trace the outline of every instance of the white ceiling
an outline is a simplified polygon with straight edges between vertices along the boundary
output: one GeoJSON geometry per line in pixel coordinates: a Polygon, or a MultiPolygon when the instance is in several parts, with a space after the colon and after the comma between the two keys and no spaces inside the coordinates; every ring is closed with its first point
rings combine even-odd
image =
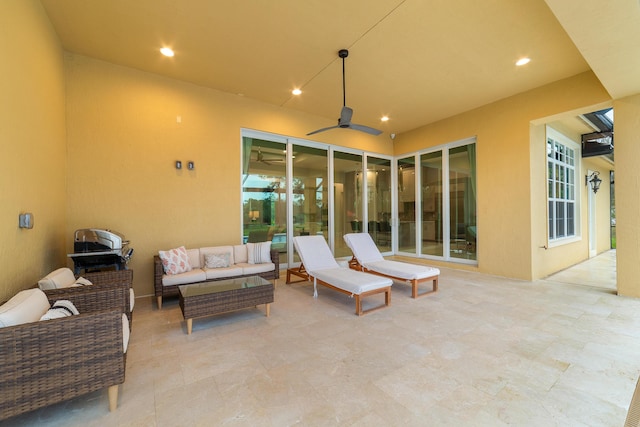
{"type": "Polygon", "coordinates": [[[353,121],[394,133],[403,132],[563,78],[592,69],[613,98],[640,93],[640,7],[637,0],[493,0],[487,1],[465,0],[254,0],[250,1],[170,0],[40,0],[67,51],[92,57],[320,116],[336,121],[342,105],[341,61],[336,52],[343,47],[351,52],[346,61],[347,104],[354,109],[353,121]],[[158,53],[161,46],[169,46],[177,52],[174,58],[165,58],[158,53]],[[531,56],[531,64],[517,69],[513,62],[521,56],[531,56]],[[294,87],[301,87],[304,93],[297,98],[290,93],[294,87]],[[379,122],[382,114],[391,117],[388,123],[379,122]]]}

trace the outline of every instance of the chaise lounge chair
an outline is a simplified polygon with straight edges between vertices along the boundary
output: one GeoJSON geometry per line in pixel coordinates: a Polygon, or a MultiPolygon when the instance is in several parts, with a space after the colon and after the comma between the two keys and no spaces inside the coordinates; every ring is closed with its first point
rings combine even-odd
{"type": "Polygon", "coordinates": [[[439,269],[422,265],[418,265],[402,262],[385,260],[375,245],[369,234],[363,233],[350,233],[344,235],[344,239],[347,245],[353,252],[353,259],[348,263],[352,269],[375,274],[393,279],[410,282],[412,286],[412,298],[438,291],[438,278],[440,273],[439,269]],[[418,294],[418,283],[424,281],[432,281],[434,290],[418,294]]]}
{"type": "Polygon", "coordinates": [[[299,271],[303,271],[308,275],[308,279],[314,283],[314,297],[317,297],[317,283],[354,297],[356,304],[356,314],[359,316],[365,313],[390,305],[392,280],[342,267],[335,260],[323,236],[312,235],[310,236],[294,236],[294,245],[302,261],[302,265],[299,271]],[[381,293],[385,293],[385,304],[374,307],[363,311],[362,304],[362,298],[381,293]]]}

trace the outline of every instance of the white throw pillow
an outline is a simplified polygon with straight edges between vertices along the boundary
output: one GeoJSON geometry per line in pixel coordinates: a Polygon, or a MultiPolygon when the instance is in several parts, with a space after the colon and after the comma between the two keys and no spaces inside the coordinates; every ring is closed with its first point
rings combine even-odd
{"type": "Polygon", "coordinates": [[[192,270],[187,253],[186,248],[182,245],[181,247],[164,251],[159,251],[159,256],[162,262],[165,274],[172,275],[191,271],[192,270]]]}
{"type": "Polygon", "coordinates": [[[79,314],[78,310],[71,301],[67,300],[57,300],[53,305],[39,320],[48,320],[66,317],[79,314]]]}
{"type": "Polygon", "coordinates": [[[77,287],[81,286],[85,286],[92,285],[92,282],[87,279],[83,278],[84,277],[79,277],[74,283],[72,286],[77,287]]]}
{"type": "Polygon", "coordinates": [[[271,262],[270,252],[271,248],[271,241],[265,241],[267,242],[253,243],[247,243],[248,257],[248,264],[259,264],[264,263],[271,262]]]}
{"type": "Polygon", "coordinates": [[[210,269],[217,268],[224,268],[230,266],[230,253],[222,253],[218,254],[204,254],[205,262],[205,267],[210,269]]]}

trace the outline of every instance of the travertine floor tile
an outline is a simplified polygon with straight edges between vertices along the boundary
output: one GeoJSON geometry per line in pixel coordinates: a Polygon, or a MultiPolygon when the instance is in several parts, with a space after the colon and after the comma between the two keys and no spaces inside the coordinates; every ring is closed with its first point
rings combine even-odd
{"type": "Polygon", "coordinates": [[[442,268],[439,292],[412,300],[409,285],[394,284],[391,307],[360,317],[354,315],[354,299],[319,286],[319,298],[313,299],[311,283],[287,285],[280,278],[269,318],[262,307],[195,320],[192,335],[188,335],[176,300],[167,300],[159,312],[152,297],[137,300],[127,364],[126,383],[120,387],[118,411],[109,414],[106,389],[0,423],[4,425],[73,426],[280,426],[299,425],[322,426],[425,426],[622,426],[640,369],[640,300],[615,296],[615,250],[548,278],[531,283],[442,268]]]}

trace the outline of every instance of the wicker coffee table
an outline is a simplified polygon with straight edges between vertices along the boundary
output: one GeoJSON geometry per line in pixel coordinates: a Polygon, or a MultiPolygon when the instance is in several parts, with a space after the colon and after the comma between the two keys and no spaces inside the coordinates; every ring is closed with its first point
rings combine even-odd
{"type": "Polygon", "coordinates": [[[231,311],[254,307],[265,303],[267,318],[270,314],[270,305],[274,300],[274,284],[258,276],[252,276],[218,281],[213,281],[179,286],[179,304],[187,324],[187,333],[192,334],[192,318],[208,316],[231,311]]]}

